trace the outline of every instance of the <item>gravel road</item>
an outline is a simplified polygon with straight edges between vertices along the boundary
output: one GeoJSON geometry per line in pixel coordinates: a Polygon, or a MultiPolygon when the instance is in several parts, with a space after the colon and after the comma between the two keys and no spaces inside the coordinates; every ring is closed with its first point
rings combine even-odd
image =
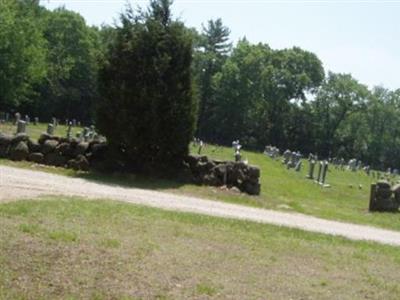
{"type": "Polygon", "coordinates": [[[294,228],[331,235],[336,235],[355,240],[367,240],[385,244],[400,246],[400,232],[375,228],[370,226],[365,226],[326,220],[310,216],[294,213],[289,213],[225,203],[197,198],[141,189],[123,187],[115,185],[100,184],[84,179],[66,177],[47,173],[4,166],[0,166],[0,202],[24,198],[31,198],[43,195],[54,195],[77,196],[92,199],[108,199],[160,208],[168,210],[187,212],[227,218],[246,220],[294,228]]]}

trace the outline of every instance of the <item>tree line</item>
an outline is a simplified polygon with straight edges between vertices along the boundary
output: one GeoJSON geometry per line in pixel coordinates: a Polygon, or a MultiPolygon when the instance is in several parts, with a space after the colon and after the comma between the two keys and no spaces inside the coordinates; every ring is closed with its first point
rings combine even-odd
{"type": "Polygon", "coordinates": [[[117,136],[119,132],[137,138],[134,143],[122,136],[114,144],[116,149],[123,144],[129,150],[126,156],[137,158],[132,164],[142,160],[154,163],[163,158],[161,151],[172,161],[187,152],[187,144],[193,134],[206,142],[227,145],[238,139],[246,148],[260,150],[269,144],[284,149],[299,150],[305,154],[312,152],[324,157],[358,158],[377,168],[400,167],[400,90],[389,90],[379,86],[370,89],[348,74],[339,74],[326,71],[316,54],[297,47],[276,50],[265,43],[254,44],[243,38],[233,45],[230,40],[230,31],[220,19],[207,21],[200,32],[171,17],[170,0],[151,1],[148,11],[137,12],[129,8],[121,15],[119,24],[99,27],[88,26],[80,14],[61,8],[51,11],[40,5],[38,0],[2,0],[0,4],[0,111],[18,112],[48,120],[54,116],[62,120],[75,118],[87,123],[95,122],[108,136],[117,136]],[[169,136],[176,127],[183,135],[169,136]]]}

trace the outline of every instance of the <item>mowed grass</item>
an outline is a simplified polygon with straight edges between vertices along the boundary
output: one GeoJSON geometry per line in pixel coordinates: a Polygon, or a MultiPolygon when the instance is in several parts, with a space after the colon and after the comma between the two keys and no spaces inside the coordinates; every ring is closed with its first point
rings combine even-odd
{"type": "Polygon", "coordinates": [[[45,198],[41,200],[12,202],[0,205],[0,299],[224,299],[398,299],[400,292],[400,253],[397,248],[364,242],[353,242],[344,239],[254,223],[165,211],[111,201],[88,201],[70,198],[45,198]]]}
{"type": "MultiPolygon", "coordinates": [[[[37,141],[41,134],[46,132],[48,124],[42,123],[38,123],[37,125],[33,125],[33,124],[32,120],[31,122],[26,128],[26,132],[32,140],[33,140],[37,141]]],[[[4,124],[0,123],[0,131],[1,133],[10,134],[15,134],[17,130],[17,126],[12,123],[6,123],[4,124]]],[[[59,124],[55,129],[54,131],[54,135],[57,136],[62,137],[66,137],[67,135],[67,131],[68,127],[64,125],[59,124]]],[[[83,129],[80,127],[72,127],[71,131],[73,136],[75,136],[77,132],[82,132],[83,129]]]]}
{"type": "MultiPolygon", "coordinates": [[[[340,171],[330,166],[326,180],[332,188],[324,188],[305,178],[308,171],[308,162],[304,160],[301,172],[285,169],[280,160],[276,161],[261,153],[242,151],[243,159],[248,160],[249,164],[261,167],[261,195],[256,197],[238,193],[219,188],[200,186],[186,183],[176,179],[160,179],[134,175],[86,173],[52,167],[40,166],[27,162],[13,162],[6,160],[0,160],[0,164],[33,169],[75,177],[81,177],[101,183],[107,183],[163,191],[180,194],[190,195],[227,202],[285,211],[302,213],[323,218],[355,223],[371,225],[379,227],[400,230],[400,215],[392,213],[368,213],[370,186],[376,179],[368,176],[363,172],[340,171]]],[[[233,148],[208,145],[203,149],[202,154],[216,159],[233,160],[233,148]]],[[[45,130],[46,124],[41,124],[36,130],[37,135],[45,130]]],[[[197,154],[197,147],[191,146],[191,153],[197,154]]],[[[57,130],[66,132],[66,128],[60,125],[57,130]]]]}

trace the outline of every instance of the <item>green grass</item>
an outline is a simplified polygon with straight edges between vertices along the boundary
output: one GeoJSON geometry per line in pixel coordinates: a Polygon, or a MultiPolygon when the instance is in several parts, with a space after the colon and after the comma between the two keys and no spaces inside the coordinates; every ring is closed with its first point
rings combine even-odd
{"type": "Polygon", "coordinates": [[[0,205],[0,290],[0,299],[221,299],[397,299],[400,292],[400,253],[397,248],[365,242],[354,242],[340,238],[249,222],[229,220],[184,213],[176,213],[111,201],[86,201],[75,198],[45,198],[41,200],[12,202],[0,205]]]}
{"type": "MultiPolygon", "coordinates": [[[[26,131],[27,133],[32,139],[37,141],[41,134],[46,132],[47,128],[47,124],[43,123],[39,123],[35,125],[34,126],[32,122],[28,125],[27,126],[26,131]]],[[[11,123],[6,123],[4,124],[0,124],[0,132],[3,133],[11,134],[15,134],[17,129],[15,125],[11,123]]],[[[56,127],[54,131],[54,135],[62,137],[66,137],[67,133],[67,126],[61,124],[56,127]]],[[[80,132],[84,129],[83,128],[77,127],[72,127],[72,134],[74,137],[76,133],[80,132]]]]}
{"type": "MultiPolygon", "coordinates": [[[[243,151],[243,158],[248,160],[250,164],[259,166],[261,170],[261,182],[262,188],[260,196],[254,197],[212,187],[206,187],[183,183],[177,180],[157,179],[134,175],[84,173],[52,167],[34,165],[28,162],[13,162],[5,160],[0,160],[0,164],[26,168],[33,168],[39,170],[68,176],[85,178],[96,182],[114,184],[156,190],[162,190],[167,192],[197,196],[227,202],[278,210],[298,212],[323,218],[355,223],[372,225],[379,227],[400,230],[400,215],[391,213],[368,213],[370,184],[376,180],[361,172],[353,173],[353,172],[337,170],[331,166],[327,175],[327,181],[332,187],[324,189],[305,178],[308,168],[308,161],[303,161],[302,171],[298,173],[292,170],[287,170],[279,161],[275,161],[260,153],[243,151]]],[[[216,159],[233,160],[233,149],[224,147],[206,146],[201,153],[216,159]]],[[[191,147],[191,152],[196,154],[197,148],[191,147]]]]}

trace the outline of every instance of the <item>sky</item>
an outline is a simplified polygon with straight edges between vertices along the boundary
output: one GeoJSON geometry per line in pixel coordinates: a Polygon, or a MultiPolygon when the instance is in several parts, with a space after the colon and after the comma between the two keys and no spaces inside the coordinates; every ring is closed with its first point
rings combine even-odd
{"type": "MultiPolygon", "coordinates": [[[[260,42],[268,44],[275,49],[288,48],[296,46],[315,53],[323,63],[325,70],[342,73],[351,73],[356,79],[370,87],[381,85],[390,89],[400,88],[400,0],[267,0],[175,0],[173,6],[174,16],[184,21],[186,25],[201,30],[202,24],[206,24],[207,20],[221,18],[224,25],[230,28],[232,41],[236,42],[244,36],[251,42],[256,43],[260,42]]],[[[42,4],[50,9],[62,6],[80,13],[86,20],[89,25],[112,24],[123,10],[127,1],[123,0],[42,0],[42,4]]],[[[129,1],[134,5],[147,6],[148,1],[129,1]]]]}

